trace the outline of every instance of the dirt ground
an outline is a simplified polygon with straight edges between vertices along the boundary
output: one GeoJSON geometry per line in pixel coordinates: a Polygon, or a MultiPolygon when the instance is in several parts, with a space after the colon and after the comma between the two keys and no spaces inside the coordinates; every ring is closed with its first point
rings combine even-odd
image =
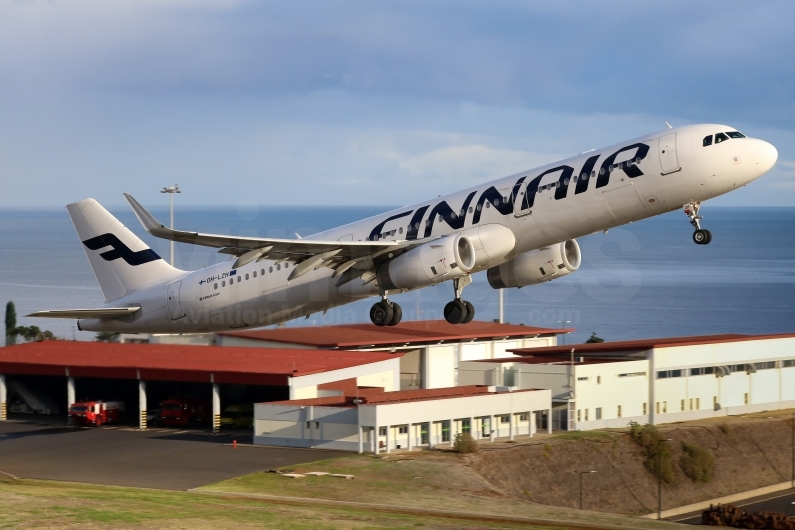
{"type": "MultiPolygon", "coordinates": [[[[581,472],[593,470],[597,473],[583,475],[583,509],[617,514],[640,515],[657,510],[657,479],[643,467],[643,451],[628,435],[626,430],[601,430],[540,437],[515,444],[496,444],[482,448],[481,452],[468,458],[471,468],[497,489],[521,498],[546,505],[575,508],[579,506],[581,472]]],[[[793,410],[784,410],[749,415],[658,426],[660,431],[667,438],[674,455],[675,483],[663,485],[663,510],[791,480],[793,410]],[[695,442],[711,451],[716,459],[713,479],[708,483],[694,483],[682,471],[678,463],[682,453],[682,442],[695,442]]]]}

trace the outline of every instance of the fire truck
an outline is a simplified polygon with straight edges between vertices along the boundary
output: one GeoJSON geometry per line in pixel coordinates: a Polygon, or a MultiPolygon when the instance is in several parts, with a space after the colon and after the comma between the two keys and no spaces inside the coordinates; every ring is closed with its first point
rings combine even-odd
{"type": "Polygon", "coordinates": [[[84,401],[86,402],[76,403],[72,404],[69,409],[69,417],[71,422],[76,425],[87,426],[100,426],[107,423],[118,423],[121,415],[124,410],[124,402],[84,401]]]}
{"type": "Polygon", "coordinates": [[[189,397],[178,398],[172,397],[161,402],[161,421],[163,425],[176,426],[180,427],[209,425],[211,418],[211,405],[209,401],[204,401],[189,397]]]}

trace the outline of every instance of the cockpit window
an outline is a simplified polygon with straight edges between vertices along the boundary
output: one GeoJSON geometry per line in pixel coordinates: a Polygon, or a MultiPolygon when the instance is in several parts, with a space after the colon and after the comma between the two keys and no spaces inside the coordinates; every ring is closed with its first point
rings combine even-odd
{"type": "Polygon", "coordinates": [[[729,137],[725,134],[723,133],[719,133],[715,135],[715,142],[716,144],[720,143],[724,141],[729,141],[729,137]]]}
{"type": "Polygon", "coordinates": [[[712,145],[713,138],[711,134],[703,139],[703,145],[704,147],[712,145]]]}
{"type": "Polygon", "coordinates": [[[738,131],[732,131],[725,133],[731,138],[744,138],[747,137],[738,131]]]}

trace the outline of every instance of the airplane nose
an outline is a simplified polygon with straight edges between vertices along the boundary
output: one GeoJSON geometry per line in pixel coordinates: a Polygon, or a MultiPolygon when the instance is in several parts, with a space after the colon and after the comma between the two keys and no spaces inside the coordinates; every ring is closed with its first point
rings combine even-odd
{"type": "Polygon", "coordinates": [[[760,175],[765,173],[771,169],[776,163],[778,156],[777,149],[772,144],[758,139],[752,150],[755,164],[760,175]]]}

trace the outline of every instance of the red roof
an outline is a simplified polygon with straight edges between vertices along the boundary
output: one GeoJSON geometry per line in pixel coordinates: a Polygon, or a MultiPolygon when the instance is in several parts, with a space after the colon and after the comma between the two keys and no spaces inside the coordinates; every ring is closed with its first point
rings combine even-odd
{"type": "Polygon", "coordinates": [[[549,355],[568,356],[574,348],[574,356],[585,356],[591,354],[604,354],[616,352],[623,352],[640,351],[658,348],[747,341],[795,337],[795,333],[788,334],[756,335],[730,334],[680,337],[659,338],[624,341],[556,346],[548,347],[512,349],[508,351],[517,355],[543,356],[549,355]]]}
{"type": "MultiPolygon", "coordinates": [[[[383,388],[360,387],[358,396],[354,395],[334,396],[329,397],[279,401],[267,403],[270,405],[332,406],[339,407],[356,407],[355,398],[363,405],[378,405],[463,397],[479,395],[495,394],[499,392],[489,390],[490,386],[478,385],[463,386],[433,389],[404,390],[400,391],[385,392],[383,388]]],[[[522,389],[513,391],[512,393],[534,391],[539,389],[522,389]]]]}
{"type": "Polygon", "coordinates": [[[201,346],[154,344],[125,344],[71,341],[45,341],[0,348],[0,373],[65,376],[67,368],[72,377],[94,377],[134,379],[153,380],[164,380],[209,382],[211,373],[216,383],[228,383],[274,385],[287,385],[287,378],[346,368],[394,358],[401,355],[388,353],[267,348],[201,346]]]}
{"type": "Polygon", "coordinates": [[[240,331],[219,333],[218,335],[258,340],[314,346],[320,348],[345,348],[412,344],[509,337],[521,337],[570,333],[573,329],[557,329],[474,321],[467,324],[454,325],[442,320],[400,322],[397,326],[386,326],[380,327],[369,323],[331,326],[282,328],[240,331]]]}

